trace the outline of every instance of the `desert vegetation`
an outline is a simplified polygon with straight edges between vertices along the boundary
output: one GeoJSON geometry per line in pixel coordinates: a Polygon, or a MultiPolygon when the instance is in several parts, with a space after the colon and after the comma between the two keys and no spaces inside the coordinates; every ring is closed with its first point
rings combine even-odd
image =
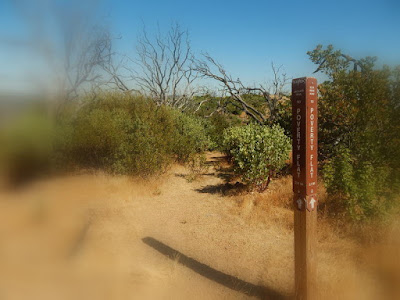
{"type": "Polygon", "coordinates": [[[242,175],[242,180],[246,183],[250,184],[260,191],[264,191],[268,186],[274,172],[279,171],[283,168],[288,158],[288,154],[291,146],[290,139],[284,134],[283,129],[276,125],[272,127],[262,126],[255,124],[248,124],[250,125],[239,127],[234,127],[230,128],[224,132],[224,146],[234,165],[235,173],[242,175]]]}
{"type": "MultiPolygon", "coordinates": [[[[37,103],[1,128],[2,147],[1,151],[2,171],[10,182],[18,182],[41,173],[61,172],[82,169],[102,170],[115,174],[123,174],[144,177],[163,173],[173,162],[184,163],[201,161],[200,157],[207,151],[216,150],[226,153],[233,165],[234,171],[249,188],[261,191],[265,190],[276,175],[288,173],[288,165],[291,131],[290,95],[287,87],[287,75],[273,65],[274,78],[270,90],[263,86],[257,87],[245,86],[240,79],[234,80],[225,69],[207,53],[204,60],[192,60],[193,65],[186,66],[190,51],[186,32],[174,25],[166,37],[156,36],[167,44],[160,43],[161,50],[154,47],[151,58],[159,60],[158,51],[168,51],[161,53],[161,58],[184,50],[185,60],[181,63],[191,70],[196,77],[208,77],[220,84],[224,94],[218,96],[216,91],[178,99],[179,91],[186,95],[186,89],[170,91],[168,87],[161,93],[146,93],[146,88],[139,93],[132,90],[102,89],[98,86],[73,100],[68,93],[49,109],[45,103],[37,103]]],[[[384,216],[394,208],[399,190],[399,87],[399,69],[385,66],[380,69],[374,67],[377,58],[354,59],[331,46],[324,48],[320,45],[308,54],[317,67],[316,72],[324,72],[329,78],[319,86],[320,100],[320,114],[319,163],[320,173],[328,193],[326,205],[332,214],[342,216],[354,222],[372,220],[384,216]]],[[[140,56],[152,44],[145,32],[141,41],[140,56]]],[[[158,61],[146,62],[147,68],[161,69],[158,61]]],[[[172,73],[185,71],[171,69],[172,73]]]]}
{"type": "MultiPolygon", "coordinates": [[[[134,247],[142,258],[149,259],[141,247],[131,240],[127,228],[132,225],[134,237],[179,263],[206,277],[220,283],[249,297],[281,297],[290,295],[291,278],[282,273],[294,273],[286,261],[278,275],[277,293],[239,279],[243,274],[253,282],[272,282],[261,267],[263,263],[278,271],[280,262],[262,261],[262,247],[255,243],[272,236],[267,246],[282,261],[293,258],[287,249],[293,229],[291,170],[292,117],[290,84],[292,77],[283,66],[271,63],[271,81],[249,83],[233,74],[210,52],[194,53],[188,31],[177,23],[153,33],[144,26],[131,53],[123,54],[114,49],[117,38],[108,29],[83,22],[74,27],[66,17],[58,30],[62,46],[56,43],[50,73],[57,81],[50,97],[28,102],[9,114],[5,108],[0,125],[0,163],[1,195],[8,199],[29,198],[29,207],[33,207],[32,228],[39,224],[52,224],[44,215],[50,215],[52,199],[64,193],[56,203],[76,220],[64,228],[74,237],[65,236],[73,245],[63,256],[74,257],[86,235],[93,237],[89,245],[113,234],[120,239],[108,249],[118,252],[117,246],[134,247]],[[237,261],[243,262],[241,248],[261,255],[252,259],[241,272],[223,261],[230,250],[237,261]],[[191,234],[190,238],[210,241],[209,250],[218,252],[217,258],[198,249],[203,242],[183,244],[173,233],[191,234]],[[147,231],[168,238],[182,248],[182,253],[149,236],[140,236],[147,231]],[[210,264],[218,265],[234,277],[202,264],[183,252],[191,251],[210,264]],[[58,180],[65,183],[60,193],[52,191],[58,180]],[[35,195],[31,199],[24,194],[25,189],[35,195]],[[226,223],[234,229],[220,230],[226,223]],[[239,234],[242,225],[247,237],[239,234]],[[170,233],[164,223],[174,229],[170,233]]],[[[315,65],[315,76],[322,76],[318,88],[319,104],[318,192],[320,201],[318,242],[324,261],[319,273],[327,276],[320,289],[321,300],[348,282],[337,285],[327,281],[338,281],[343,267],[345,280],[359,289],[368,285],[361,283],[364,275],[373,281],[374,274],[391,277],[389,287],[394,288],[400,269],[387,267],[387,261],[374,267],[370,262],[364,264],[370,273],[364,274],[361,267],[379,243],[388,243],[398,228],[400,189],[400,66],[381,66],[377,57],[355,57],[329,45],[318,45],[308,52],[309,63],[315,65]],[[345,248],[342,262],[336,253],[340,247],[345,248]]],[[[165,271],[159,278],[175,274],[170,281],[190,295],[182,286],[189,281],[185,271],[165,271]]],[[[127,283],[130,279],[122,268],[117,270],[130,292],[136,287],[127,283]]],[[[135,271],[151,291],[155,282],[140,277],[143,273],[139,266],[135,271]]],[[[232,291],[225,294],[215,287],[210,289],[223,298],[236,298],[232,291]]],[[[128,253],[123,252],[123,260],[134,264],[128,253]]],[[[149,291],[140,290],[140,295],[149,296],[149,291]]],[[[76,272],[81,272],[85,268],[82,264],[76,272]]],[[[342,299],[355,299],[351,294],[342,299]]],[[[199,289],[208,283],[201,282],[199,289]]],[[[53,215],[62,216],[57,210],[53,215]]]]}
{"type": "Polygon", "coordinates": [[[317,71],[325,72],[330,78],[319,86],[321,96],[320,103],[320,142],[319,149],[322,172],[330,197],[354,220],[367,220],[379,216],[384,216],[397,201],[393,199],[399,194],[399,161],[397,152],[399,148],[399,102],[398,79],[399,67],[393,68],[385,66],[380,69],[375,67],[377,57],[368,57],[361,59],[355,59],[330,46],[325,49],[320,45],[313,50],[309,52],[310,59],[318,65],[317,71]]]}

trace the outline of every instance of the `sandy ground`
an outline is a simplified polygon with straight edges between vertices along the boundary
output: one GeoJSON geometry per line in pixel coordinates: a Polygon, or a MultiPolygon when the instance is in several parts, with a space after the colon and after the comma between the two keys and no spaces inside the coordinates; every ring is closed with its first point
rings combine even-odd
{"type": "MultiPolygon", "coordinates": [[[[190,181],[189,171],[184,166],[174,166],[163,176],[148,181],[102,174],[79,175],[38,181],[16,191],[1,192],[0,200],[0,299],[285,299],[292,295],[294,282],[293,239],[293,214],[290,208],[291,181],[289,177],[273,181],[269,190],[264,193],[232,195],[225,184],[223,169],[219,168],[222,157],[217,153],[208,153],[209,168],[195,180],[190,181]]],[[[396,291],[398,272],[391,272],[394,262],[400,262],[398,248],[393,247],[364,249],[353,240],[337,236],[326,226],[319,230],[318,257],[318,299],[390,299],[396,291]],[[375,257],[383,257],[391,257],[386,267],[375,257]]]]}

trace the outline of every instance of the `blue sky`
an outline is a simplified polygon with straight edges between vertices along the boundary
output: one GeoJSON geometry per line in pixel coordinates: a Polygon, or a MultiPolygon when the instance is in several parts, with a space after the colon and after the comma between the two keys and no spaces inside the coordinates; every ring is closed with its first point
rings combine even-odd
{"type": "MultiPolygon", "coordinates": [[[[252,0],[242,1],[208,1],[117,1],[103,0],[90,3],[96,7],[96,18],[108,27],[115,36],[121,35],[122,39],[117,41],[115,51],[128,54],[133,53],[137,35],[144,24],[151,33],[159,23],[161,29],[176,21],[189,30],[193,49],[196,53],[208,52],[224,65],[235,77],[239,77],[250,83],[268,80],[271,76],[270,63],[283,64],[289,77],[311,76],[315,67],[307,57],[306,52],[313,49],[317,44],[331,44],[356,58],[371,55],[377,55],[381,63],[400,64],[400,7],[398,0],[364,1],[341,0],[335,1],[259,1],[252,0]]],[[[19,89],[19,81],[24,81],[28,76],[34,77],[35,62],[27,47],[19,47],[3,42],[11,40],[19,42],[29,38],[28,24],[13,1],[0,0],[0,89],[5,90],[19,89]]],[[[71,3],[75,1],[57,1],[71,3]]]]}

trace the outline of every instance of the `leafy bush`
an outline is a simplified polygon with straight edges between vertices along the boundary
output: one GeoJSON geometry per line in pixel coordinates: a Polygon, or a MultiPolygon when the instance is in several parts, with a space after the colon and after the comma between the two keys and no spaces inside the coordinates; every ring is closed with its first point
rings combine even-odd
{"type": "Polygon", "coordinates": [[[209,118],[205,119],[205,127],[207,134],[209,137],[211,142],[210,146],[210,150],[223,150],[223,146],[224,136],[223,134],[224,130],[230,127],[236,126],[240,124],[240,119],[234,115],[222,114],[214,114],[209,118]]]}
{"type": "Polygon", "coordinates": [[[175,139],[175,145],[173,151],[177,158],[179,162],[184,162],[188,161],[191,155],[197,153],[201,153],[208,149],[211,142],[205,130],[204,125],[200,119],[194,116],[188,115],[174,110],[174,115],[176,126],[177,131],[175,139]]]}
{"type": "Polygon", "coordinates": [[[201,121],[193,117],[164,106],[158,106],[153,102],[141,97],[135,97],[119,93],[106,93],[98,95],[95,99],[87,99],[82,107],[77,110],[72,118],[67,116],[61,123],[59,127],[60,137],[58,143],[58,157],[62,157],[63,165],[68,164],[92,168],[102,168],[114,173],[121,174],[149,175],[164,171],[174,158],[182,163],[187,161],[192,154],[201,153],[207,148],[208,139],[201,121]]]}
{"type": "Polygon", "coordinates": [[[233,159],[235,173],[240,174],[244,182],[256,188],[261,191],[266,189],[273,172],[278,171],[283,168],[288,157],[291,144],[289,139],[284,133],[283,129],[277,125],[271,127],[252,124],[240,127],[234,127],[227,129],[224,133],[224,146],[226,151],[233,159]]]}
{"type": "Polygon", "coordinates": [[[59,142],[58,148],[64,163],[71,163],[80,167],[102,168],[113,173],[124,174],[136,174],[147,175],[164,169],[169,162],[170,158],[168,138],[173,130],[173,118],[162,108],[157,108],[153,103],[142,98],[135,98],[117,93],[113,94],[109,93],[98,96],[96,100],[87,100],[72,119],[68,118],[60,125],[60,131],[63,135],[59,142]]]}
{"type": "Polygon", "coordinates": [[[360,59],[354,59],[330,45],[324,49],[321,44],[312,51],[308,52],[311,60],[318,65],[318,69],[327,75],[327,80],[318,86],[320,98],[319,105],[319,157],[321,165],[328,164],[322,168],[332,205],[337,202],[341,205],[338,210],[343,209],[354,221],[368,220],[373,217],[384,216],[389,212],[388,208],[394,205],[399,194],[400,168],[400,68],[392,68],[385,66],[378,68],[376,65],[377,57],[367,57],[360,59]]]}
{"type": "Polygon", "coordinates": [[[339,206],[339,210],[343,210],[354,220],[358,221],[381,215],[385,213],[390,205],[388,192],[390,187],[387,183],[390,175],[390,168],[383,166],[374,166],[373,163],[366,161],[359,161],[352,157],[349,149],[341,147],[337,150],[335,157],[330,160],[323,168],[324,180],[327,187],[327,190],[330,195],[335,195],[336,206],[339,206]]]}

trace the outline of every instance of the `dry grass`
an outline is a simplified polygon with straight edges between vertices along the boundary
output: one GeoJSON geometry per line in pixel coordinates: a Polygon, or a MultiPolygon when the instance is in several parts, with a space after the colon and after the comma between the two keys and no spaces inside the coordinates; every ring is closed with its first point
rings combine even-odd
{"type": "MultiPolygon", "coordinates": [[[[221,190],[225,183],[224,171],[229,167],[219,153],[208,154],[209,170],[190,183],[184,178],[191,171],[182,166],[175,166],[164,176],[150,180],[115,177],[100,173],[50,179],[37,182],[16,191],[0,193],[0,295],[5,299],[225,299],[242,299],[257,298],[258,293],[252,294],[248,291],[261,286],[289,296],[293,289],[293,224],[291,177],[283,177],[271,182],[270,188],[262,194],[242,192],[230,194],[230,190],[235,189],[235,178],[225,191],[221,190]],[[157,240],[175,250],[176,255],[171,259],[142,241],[147,237],[157,240]],[[232,279],[238,286],[234,287],[224,282],[224,278],[232,279]],[[182,264],[182,257],[187,257],[188,265],[182,264]],[[197,265],[205,270],[195,270],[197,265]],[[219,161],[219,169],[214,168],[219,161]]],[[[371,228],[343,228],[322,212],[318,225],[318,253],[319,299],[391,299],[399,294],[400,259],[399,222],[395,219],[379,231],[380,236],[370,240],[357,238],[355,233],[370,232],[371,228]]]]}

